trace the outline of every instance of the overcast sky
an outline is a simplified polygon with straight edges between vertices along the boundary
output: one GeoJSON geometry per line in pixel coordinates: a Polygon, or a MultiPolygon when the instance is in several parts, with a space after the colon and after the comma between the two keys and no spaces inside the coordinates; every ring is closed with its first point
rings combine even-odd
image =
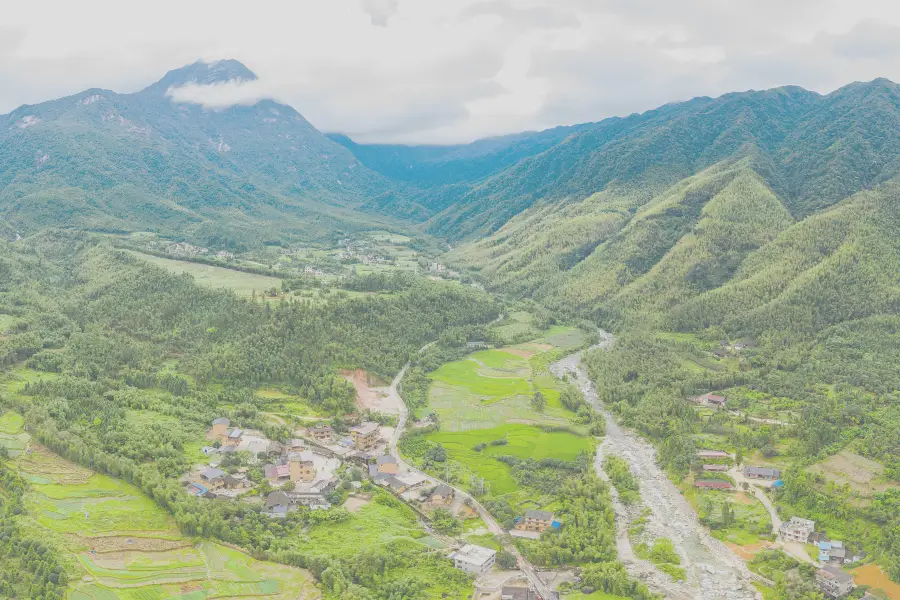
{"type": "Polygon", "coordinates": [[[342,131],[363,142],[456,142],[491,135],[583,122],[632,113],[697,96],[794,84],[825,93],[852,81],[885,77],[900,81],[900,9],[895,2],[868,0],[432,0],[214,0],[79,0],[46,0],[5,4],[0,22],[0,112],[97,87],[131,93],[157,80],[168,70],[202,59],[236,58],[258,74],[260,80],[254,84],[207,90],[196,96],[213,105],[268,95],[295,107],[322,131],[342,131]]]}

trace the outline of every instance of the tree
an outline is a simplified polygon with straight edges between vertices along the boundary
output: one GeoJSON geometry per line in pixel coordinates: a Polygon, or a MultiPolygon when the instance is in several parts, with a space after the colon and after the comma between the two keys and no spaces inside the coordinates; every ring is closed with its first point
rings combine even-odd
{"type": "Polygon", "coordinates": [[[546,406],[546,400],[541,391],[536,391],[531,401],[531,405],[534,410],[538,412],[542,412],[546,406]]]}
{"type": "Polygon", "coordinates": [[[497,554],[496,561],[500,568],[506,570],[511,570],[517,568],[517,560],[514,554],[511,553],[504,550],[502,550],[497,554]]]}

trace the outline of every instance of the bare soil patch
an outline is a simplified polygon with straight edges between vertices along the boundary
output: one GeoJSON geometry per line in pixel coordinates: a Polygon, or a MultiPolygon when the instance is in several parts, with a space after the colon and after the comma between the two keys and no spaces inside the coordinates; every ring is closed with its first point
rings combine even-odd
{"type": "Polygon", "coordinates": [[[848,451],[843,451],[821,462],[809,467],[810,472],[822,474],[826,479],[840,485],[849,484],[851,488],[864,495],[882,492],[892,486],[880,480],[885,468],[879,463],[848,451]]]}
{"type": "Polygon", "coordinates": [[[370,499],[359,497],[352,496],[347,498],[345,502],[344,507],[351,513],[356,513],[363,507],[370,503],[370,499]]]}
{"type": "Polygon", "coordinates": [[[527,359],[529,359],[536,354],[554,349],[553,345],[541,343],[533,342],[514,346],[504,347],[500,350],[507,353],[527,359]]]}
{"type": "Polygon", "coordinates": [[[870,564],[851,571],[851,573],[854,577],[854,582],[858,585],[867,585],[876,590],[880,590],[891,600],[900,600],[900,584],[890,581],[886,573],[876,564],[870,564]]]}
{"type": "Polygon", "coordinates": [[[742,504],[749,505],[754,504],[755,500],[748,497],[744,492],[738,492],[733,495],[735,501],[742,504]]]}
{"type": "Polygon", "coordinates": [[[738,545],[730,542],[726,542],[726,545],[737,555],[741,558],[748,561],[753,559],[754,556],[762,550],[770,548],[773,545],[769,542],[760,541],[756,543],[743,546],[738,545]]]}
{"type": "Polygon", "coordinates": [[[353,371],[345,370],[340,371],[341,376],[354,385],[357,393],[356,404],[361,408],[373,411],[394,414],[399,414],[399,409],[391,399],[386,388],[386,384],[375,376],[363,370],[358,369],[353,371]]]}

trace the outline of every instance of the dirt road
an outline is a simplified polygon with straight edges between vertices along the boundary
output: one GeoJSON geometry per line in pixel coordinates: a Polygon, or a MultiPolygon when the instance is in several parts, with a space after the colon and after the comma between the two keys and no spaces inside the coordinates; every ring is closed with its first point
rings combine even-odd
{"type": "MultiPolygon", "coordinates": [[[[621,428],[613,416],[600,403],[593,385],[581,364],[581,351],[565,358],[551,366],[551,371],[560,378],[565,374],[581,388],[588,402],[607,419],[607,432],[598,450],[596,466],[601,477],[605,477],[601,467],[603,456],[607,453],[613,453],[626,460],[635,476],[639,479],[642,502],[650,511],[645,529],[651,537],[664,537],[672,540],[687,572],[687,581],[677,582],[655,569],[651,564],[636,557],[626,533],[632,516],[617,500],[615,505],[618,531],[617,543],[620,558],[633,576],[643,579],[651,589],[672,600],[759,600],[762,596],[750,583],[757,577],[749,571],[744,562],[722,543],[711,536],[699,522],[695,513],[683,496],[656,463],[656,449],[636,434],[621,428]]],[[[601,341],[595,348],[608,348],[612,342],[612,336],[605,333],[601,341]]]]}

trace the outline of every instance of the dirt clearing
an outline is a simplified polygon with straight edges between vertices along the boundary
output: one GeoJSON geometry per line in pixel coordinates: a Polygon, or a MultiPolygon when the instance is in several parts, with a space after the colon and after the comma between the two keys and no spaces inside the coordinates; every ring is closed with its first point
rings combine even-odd
{"type": "Polygon", "coordinates": [[[389,414],[399,414],[400,408],[389,392],[388,385],[374,376],[360,369],[353,371],[343,370],[339,373],[355,387],[357,394],[356,403],[358,407],[372,411],[389,414]]]}
{"type": "Polygon", "coordinates": [[[843,451],[821,462],[809,467],[809,471],[821,474],[829,480],[839,485],[849,484],[852,489],[864,495],[882,492],[892,486],[880,480],[884,471],[884,466],[879,463],[848,451],[843,451]]]}
{"type": "Polygon", "coordinates": [[[358,512],[361,508],[369,504],[371,500],[370,498],[352,496],[347,498],[345,502],[344,506],[350,513],[354,513],[358,512]]]}

